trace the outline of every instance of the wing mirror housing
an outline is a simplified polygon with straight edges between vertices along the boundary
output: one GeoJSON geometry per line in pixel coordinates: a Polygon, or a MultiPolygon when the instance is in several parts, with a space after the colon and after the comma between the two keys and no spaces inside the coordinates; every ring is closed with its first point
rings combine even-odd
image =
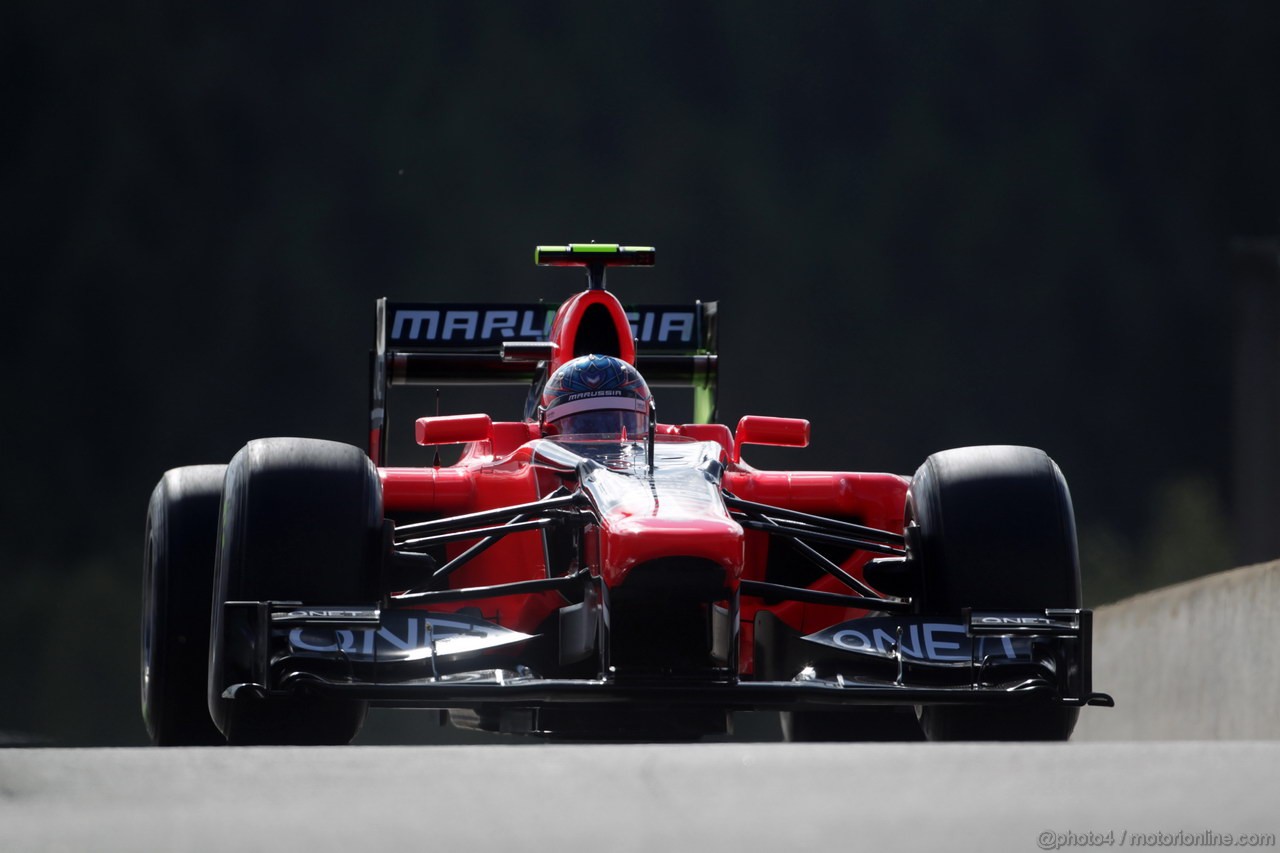
{"type": "Polygon", "coordinates": [[[809,444],[810,422],[804,419],[747,415],[739,421],[734,434],[735,461],[741,461],[741,453],[743,445],[759,445],[793,447],[805,447],[809,444]]]}
{"type": "Polygon", "coordinates": [[[468,414],[464,415],[426,417],[417,419],[415,426],[415,436],[417,444],[425,446],[468,443],[492,440],[493,426],[490,416],[486,414],[468,414]]]}

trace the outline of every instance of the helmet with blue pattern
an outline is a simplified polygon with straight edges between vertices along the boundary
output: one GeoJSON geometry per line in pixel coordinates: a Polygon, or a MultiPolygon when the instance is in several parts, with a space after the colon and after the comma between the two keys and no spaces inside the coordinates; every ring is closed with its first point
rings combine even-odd
{"type": "Polygon", "coordinates": [[[600,355],[586,355],[571,360],[552,373],[543,389],[539,409],[540,423],[544,435],[604,435],[641,440],[646,436],[653,405],[652,395],[644,379],[633,366],[617,358],[600,355]]]}

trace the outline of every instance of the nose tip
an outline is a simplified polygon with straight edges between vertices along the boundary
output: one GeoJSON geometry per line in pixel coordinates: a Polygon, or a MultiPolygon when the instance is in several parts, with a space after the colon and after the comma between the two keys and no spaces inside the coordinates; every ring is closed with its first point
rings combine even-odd
{"type": "Polygon", "coordinates": [[[674,559],[676,565],[697,563],[717,566],[724,585],[731,589],[736,588],[742,574],[744,547],[744,539],[742,527],[731,520],[676,520],[658,517],[631,517],[603,531],[603,569],[611,586],[624,582],[627,574],[639,565],[674,559]]]}

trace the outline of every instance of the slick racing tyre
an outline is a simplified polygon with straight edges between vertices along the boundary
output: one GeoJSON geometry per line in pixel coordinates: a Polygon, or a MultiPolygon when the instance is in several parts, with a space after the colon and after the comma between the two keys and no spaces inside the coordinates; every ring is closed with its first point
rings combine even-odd
{"type": "Polygon", "coordinates": [[[224,742],[208,713],[206,695],[211,599],[219,513],[225,464],[182,467],[166,472],[152,492],[148,508],[144,543],[141,684],[142,713],[152,743],[162,746],[214,745],[224,742]]]}
{"type": "Polygon", "coordinates": [[[227,470],[216,565],[209,674],[208,704],[211,716],[231,744],[338,744],[350,742],[359,731],[368,703],[300,695],[223,698],[226,687],[252,680],[257,639],[225,619],[223,601],[297,601],[306,604],[351,605],[375,601],[383,515],[380,483],[372,461],[357,447],[326,441],[296,438],[274,438],[251,441],[233,459],[227,470]]]}
{"type": "MultiPolygon", "coordinates": [[[[980,610],[1035,611],[1050,608],[1080,608],[1081,588],[1074,516],[1067,484],[1057,465],[1042,450],[1012,446],[984,446],[950,450],[931,455],[914,475],[907,497],[907,545],[910,558],[921,570],[920,614],[956,618],[965,606],[980,610]]],[[[1010,706],[929,705],[917,708],[921,726],[929,740],[1068,740],[1080,709],[1047,703],[1010,706]]]]}

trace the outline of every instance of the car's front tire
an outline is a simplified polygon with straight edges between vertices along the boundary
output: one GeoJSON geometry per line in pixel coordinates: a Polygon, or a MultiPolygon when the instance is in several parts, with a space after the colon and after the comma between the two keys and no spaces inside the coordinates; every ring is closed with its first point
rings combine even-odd
{"type": "MultiPolygon", "coordinates": [[[[1066,481],[1057,465],[1042,450],[1013,446],[983,446],[949,450],[930,456],[914,475],[907,497],[907,531],[909,558],[921,571],[920,614],[955,618],[964,607],[995,611],[1037,611],[1049,608],[1080,608],[1081,585],[1073,508],[1066,481]]],[[[929,740],[1068,740],[1080,710],[1054,703],[1032,703],[1016,706],[928,705],[917,709],[921,726],[929,740]]]]}
{"type": "Polygon", "coordinates": [[[152,742],[161,746],[218,745],[225,741],[209,716],[206,694],[211,599],[220,503],[226,465],[201,465],[173,469],[165,473],[153,491],[148,506],[144,544],[141,685],[143,719],[152,742]]]}
{"type": "Polygon", "coordinates": [[[298,601],[304,604],[353,605],[375,601],[383,516],[380,482],[372,462],[358,447],[315,439],[274,438],[252,441],[234,457],[227,470],[220,526],[211,632],[208,695],[209,713],[231,744],[338,744],[351,742],[363,723],[368,703],[309,696],[223,697],[225,687],[246,681],[252,671],[256,638],[242,635],[224,617],[224,601],[298,601]]]}

